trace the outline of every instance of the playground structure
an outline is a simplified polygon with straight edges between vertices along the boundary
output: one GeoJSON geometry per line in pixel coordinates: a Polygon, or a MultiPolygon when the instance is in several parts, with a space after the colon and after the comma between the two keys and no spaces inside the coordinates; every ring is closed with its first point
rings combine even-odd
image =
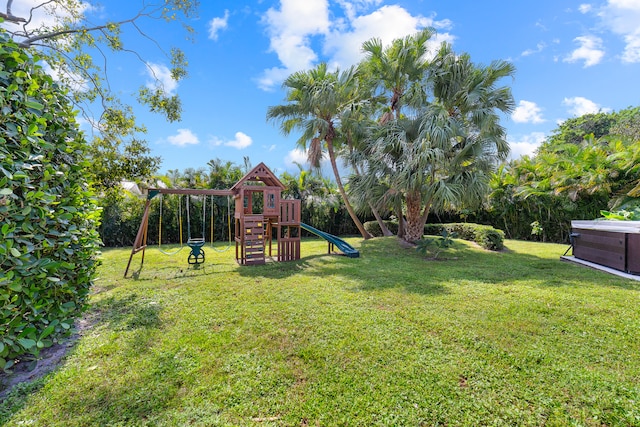
{"type": "MultiPolygon", "coordinates": [[[[133,257],[137,253],[142,252],[141,269],[144,262],[144,255],[147,244],[147,237],[151,200],[160,194],[174,194],[190,196],[222,196],[233,197],[235,202],[234,221],[236,260],[240,265],[256,265],[265,264],[267,256],[277,262],[300,260],[300,237],[302,228],[328,241],[328,253],[332,252],[336,247],[349,257],[359,257],[359,252],[339,237],[318,230],[301,222],[301,200],[281,199],[281,192],[286,188],[264,163],[260,163],[249,172],[228,190],[202,189],[149,189],[141,223],[137,233],[124,276],[127,276],[133,257]],[[274,238],[276,243],[274,252],[274,238]]],[[[191,250],[188,259],[189,264],[201,264],[205,258],[203,247],[205,242],[203,230],[203,238],[189,238],[187,244],[191,250]]]]}

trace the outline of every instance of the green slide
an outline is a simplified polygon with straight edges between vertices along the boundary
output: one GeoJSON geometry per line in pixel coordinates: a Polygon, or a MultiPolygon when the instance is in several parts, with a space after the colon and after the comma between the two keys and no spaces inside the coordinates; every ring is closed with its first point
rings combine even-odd
{"type": "Polygon", "coordinates": [[[304,223],[300,223],[301,228],[322,238],[326,240],[330,243],[334,245],[342,252],[348,257],[353,258],[358,258],[360,254],[359,255],[359,251],[354,248],[344,240],[336,236],[322,231],[308,225],[304,223]]]}

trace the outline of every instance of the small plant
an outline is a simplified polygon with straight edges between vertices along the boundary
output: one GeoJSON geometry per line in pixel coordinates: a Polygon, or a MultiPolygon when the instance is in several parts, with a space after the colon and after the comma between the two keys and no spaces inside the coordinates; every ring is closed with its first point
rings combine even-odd
{"type": "Polygon", "coordinates": [[[531,235],[536,236],[541,236],[543,233],[543,228],[539,221],[536,220],[530,224],[531,228],[531,235]]]}
{"type": "Polygon", "coordinates": [[[637,221],[640,220],[640,208],[634,208],[633,210],[621,209],[617,211],[610,212],[610,211],[601,210],[601,215],[605,218],[609,220],[637,221]]]}
{"type": "Polygon", "coordinates": [[[637,199],[633,199],[633,200],[626,202],[615,211],[611,211],[601,210],[600,213],[605,219],[612,220],[632,221],[636,221],[640,220],[640,203],[637,199]]]}
{"type": "Polygon", "coordinates": [[[440,236],[436,238],[431,238],[429,237],[420,239],[416,244],[416,251],[424,255],[431,255],[432,259],[437,259],[440,254],[450,248],[454,243],[453,239],[457,237],[457,233],[453,232],[449,232],[446,228],[443,228],[440,236]]]}

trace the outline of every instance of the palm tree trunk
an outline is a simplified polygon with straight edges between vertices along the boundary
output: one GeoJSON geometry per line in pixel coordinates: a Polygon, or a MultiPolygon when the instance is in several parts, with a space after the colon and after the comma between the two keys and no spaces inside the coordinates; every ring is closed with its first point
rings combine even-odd
{"type": "Polygon", "coordinates": [[[364,239],[370,239],[372,236],[365,230],[363,225],[356,215],[354,210],[347,197],[346,192],[342,183],[339,172],[337,166],[332,140],[331,138],[327,138],[327,150],[329,154],[330,161],[334,174],[339,191],[342,197],[348,212],[354,223],[358,229],[364,239]]]}
{"type": "Polygon", "coordinates": [[[411,192],[406,195],[407,215],[407,228],[404,240],[408,242],[414,242],[421,239],[424,233],[424,226],[426,221],[426,217],[423,213],[421,205],[421,195],[417,192],[411,192]]]}
{"type": "Polygon", "coordinates": [[[369,205],[371,209],[373,214],[377,221],[382,231],[384,237],[385,236],[392,236],[393,234],[388,228],[384,222],[383,218],[380,215],[378,211],[373,205],[373,204],[369,202],[369,205]]]}

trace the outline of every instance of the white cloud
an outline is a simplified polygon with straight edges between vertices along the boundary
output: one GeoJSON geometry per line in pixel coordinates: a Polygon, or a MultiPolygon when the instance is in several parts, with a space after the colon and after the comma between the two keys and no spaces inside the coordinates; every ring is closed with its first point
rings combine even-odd
{"type": "Polygon", "coordinates": [[[226,141],[214,136],[210,138],[209,143],[212,147],[221,146],[226,146],[238,149],[240,150],[248,147],[252,145],[253,141],[251,137],[242,132],[236,132],[235,139],[226,141]]]}
{"type": "Polygon", "coordinates": [[[218,40],[218,33],[222,30],[226,29],[228,25],[229,11],[225,9],[224,17],[216,17],[209,21],[209,38],[213,40],[218,40]]]}
{"type": "MultiPolygon", "coordinates": [[[[382,0],[337,0],[344,12],[344,16],[330,21],[328,0],[281,0],[279,10],[270,8],[263,19],[270,37],[270,50],[277,54],[280,65],[266,70],[257,80],[258,86],[264,90],[270,90],[279,84],[289,75],[296,71],[312,68],[319,60],[318,51],[314,50],[317,46],[327,58],[332,67],[345,68],[358,62],[363,56],[361,48],[363,42],[373,37],[379,37],[385,45],[396,39],[412,34],[427,26],[443,30],[451,28],[450,20],[436,20],[432,17],[413,16],[405,9],[396,5],[385,5],[367,14],[366,10],[379,5],[382,0]]],[[[438,45],[443,41],[453,41],[454,37],[445,31],[441,31],[432,41],[432,46],[438,45]]]]}
{"type": "Polygon", "coordinates": [[[622,57],[623,62],[632,63],[640,63],[640,31],[633,34],[629,34],[624,37],[626,44],[622,57]]]}
{"type": "Polygon", "coordinates": [[[605,26],[612,32],[621,36],[625,42],[625,47],[621,57],[623,62],[632,63],[640,62],[640,0],[609,0],[598,15],[602,20],[605,26]]]}
{"type": "MultiPolygon", "coordinates": [[[[323,51],[332,57],[330,62],[343,68],[356,63],[364,57],[361,48],[363,42],[375,37],[380,39],[384,45],[390,44],[393,40],[413,34],[426,27],[430,26],[442,29],[447,29],[451,27],[451,22],[447,20],[436,21],[433,17],[413,16],[405,9],[397,5],[385,5],[369,14],[358,16],[346,23],[342,27],[336,26],[326,38],[323,51]]],[[[430,42],[430,46],[433,51],[442,41],[452,42],[454,37],[446,32],[439,32],[430,42]]]]}
{"type": "Polygon", "coordinates": [[[542,52],[545,48],[546,44],[542,42],[541,42],[537,44],[535,49],[528,49],[522,52],[521,55],[524,56],[529,56],[538,53],[542,52]]]}
{"type": "Polygon", "coordinates": [[[270,37],[270,51],[275,52],[282,66],[266,70],[264,76],[258,79],[259,86],[264,89],[268,89],[279,83],[287,76],[293,72],[309,68],[317,60],[317,56],[311,47],[311,37],[326,33],[329,29],[330,24],[329,17],[329,6],[327,0],[281,0],[279,11],[273,8],[269,9],[263,19],[270,37]]]}
{"type": "Polygon", "coordinates": [[[341,7],[344,11],[346,16],[349,20],[353,20],[358,13],[366,9],[371,6],[378,6],[383,0],[337,0],[337,2],[341,7]]]}
{"type": "Polygon", "coordinates": [[[592,10],[592,5],[590,4],[580,4],[578,9],[581,13],[585,14],[592,10]]]}
{"type": "Polygon", "coordinates": [[[189,129],[178,129],[178,133],[176,135],[170,136],[167,139],[170,144],[179,146],[194,145],[199,144],[199,140],[197,136],[189,129]]]}
{"type": "Polygon", "coordinates": [[[542,123],[545,121],[542,117],[542,111],[540,107],[534,102],[523,100],[521,100],[512,115],[512,119],[517,123],[532,123],[537,124],[542,123]]]}
{"type": "Polygon", "coordinates": [[[265,91],[273,91],[275,87],[284,81],[291,73],[288,69],[275,67],[270,69],[264,70],[262,76],[256,79],[259,88],[265,91]]]}
{"type": "Polygon", "coordinates": [[[172,95],[178,86],[177,81],[172,78],[171,73],[168,67],[162,64],[157,64],[149,62],[146,69],[147,75],[151,80],[147,82],[147,87],[154,89],[158,87],[164,91],[168,95],[172,95]]]}
{"type": "Polygon", "coordinates": [[[237,132],[235,135],[235,139],[226,143],[224,145],[238,149],[243,149],[249,147],[253,142],[251,137],[247,135],[242,132],[237,132]]]}
{"type": "Polygon", "coordinates": [[[586,98],[577,96],[579,97],[565,98],[562,102],[562,104],[569,107],[568,112],[573,115],[577,117],[581,116],[585,114],[597,113],[601,111],[604,112],[612,111],[608,108],[603,108],[599,105],[592,101],[586,98]]]}
{"type": "Polygon", "coordinates": [[[538,147],[543,143],[546,137],[544,133],[540,132],[533,132],[533,133],[519,137],[514,140],[509,140],[510,150],[510,159],[516,159],[525,155],[533,155],[538,147]]]}
{"type": "Polygon", "coordinates": [[[584,61],[584,68],[589,67],[600,63],[605,53],[602,47],[602,39],[598,37],[590,35],[580,36],[573,40],[581,45],[563,60],[571,63],[579,61],[584,61]]]}
{"type": "Polygon", "coordinates": [[[288,152],[284,160],[285,161],[285,165],[289,168],[293,167],[297,164],[301,165],[305,165],[308,160],[308,153],[306,150],[302,150],[297,148],[288,152]]]}

